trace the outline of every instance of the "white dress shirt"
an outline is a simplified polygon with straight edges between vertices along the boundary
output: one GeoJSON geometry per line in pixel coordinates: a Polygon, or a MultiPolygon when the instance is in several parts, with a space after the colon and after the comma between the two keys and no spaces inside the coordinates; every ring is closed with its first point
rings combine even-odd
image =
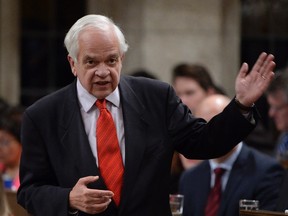
{"type": "Polygon", "coordinates": [[[220,163],[217,163],[214,159],[210,159],[209,161],[211,169],[211,187],[212,189],[215,183],[215,176],[214,169],[219,168],[217,167],[222,168],[226,170],[221,179],[221,187],[222,191],[224,191],[226,187],[229,177],[230,174],[234,163],[238,157],[239,154],[242,148],[242,141],[241,144],[240,142],[236,148],[236,151],[235,151],[231,154],[229,158],[227,158],[224,162],[220,163]]]}
{"type": "MultiPolygon", "coordinates": [[[[98,117],[100,113],[98,109],[95,105],[97,98],[89,93],[82,85],[77,78],[77,94],[80,106],[80,110],[82,117],[85,129],[89,142],[92,152],[96,160],[96,164],[98,165],[97,147],[96,130],[96,124],[98,117]]],[[[111,94],[106,97],[107,103],[107,108],[110,112],[113,118],[115,125],[117,133],[118,140],[122,156],[123,163],[125,166],[125,146],[124,125],[122,108],[120,100],[119,88],[117,87],[111,94]]]]}

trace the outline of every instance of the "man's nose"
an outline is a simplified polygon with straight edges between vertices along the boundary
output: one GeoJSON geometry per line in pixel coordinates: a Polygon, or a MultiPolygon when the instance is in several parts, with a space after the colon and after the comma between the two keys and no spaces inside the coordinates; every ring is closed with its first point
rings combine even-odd
{"type": "Polygon", "coordinates": [[[108,67],[103,63],[101,63],[101,65],[100,63],[96,69],[95,74],[96,75],[100,77],[106,77],[110,72],[108,67]]]}

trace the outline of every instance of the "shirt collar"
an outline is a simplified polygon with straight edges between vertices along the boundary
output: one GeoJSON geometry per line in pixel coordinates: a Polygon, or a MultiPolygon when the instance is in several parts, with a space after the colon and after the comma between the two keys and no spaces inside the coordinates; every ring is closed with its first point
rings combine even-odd
{"type": "MultiPolygon", "coordinates": [[[[97,99],[94,95],[92,95],[83,87],[78,78],[77,79],[77,84],[76,82],[78,101],[79,99],[80,105],[84,110],[86,112],[87,112],[94,106],[97,99]]],[[[106,97],[106,101],[107,100],[113,104],[115,106],[119,108],[120,104],[120,97],[118,85],[115,90],[109,95],[106,97]]]]}
{"type": "Polygon", "coordinates": [[[235,151],[231,154],[229,158],[227,158],[224,162],[220,163],[217,163],[214,159],[210,159],[209,161],[211,169],[212,170],[213,170],[219,167],[223,168],[227,171],[229,171],[233,168],[232,167],[238,156],[239,155],[242,148],[243,143],[241,141],[237,146],[235,151]]]}

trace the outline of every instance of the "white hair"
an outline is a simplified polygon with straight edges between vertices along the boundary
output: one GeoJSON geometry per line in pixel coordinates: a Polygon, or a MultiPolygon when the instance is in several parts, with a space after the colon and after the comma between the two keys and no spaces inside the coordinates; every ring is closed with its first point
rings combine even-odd
{"type": "Polygon", "coordinates": [[[120,29],[112,20],[105,16],[90,14],[92,15],[87,15],[77,20],[76,22],[70,29],[66,35],[64,42],[66,48],[70,56],[77,62],[78,48],[79,50],[78,40],[79,34],[82,30],[88,26],[90,26],[100,30],[107,30],[112,27],[112,28],[115,32],[119,42],[121,55],[122,54],[124,54],[128,49],[128,45],[126,42],[124,35],[120,29]]]}

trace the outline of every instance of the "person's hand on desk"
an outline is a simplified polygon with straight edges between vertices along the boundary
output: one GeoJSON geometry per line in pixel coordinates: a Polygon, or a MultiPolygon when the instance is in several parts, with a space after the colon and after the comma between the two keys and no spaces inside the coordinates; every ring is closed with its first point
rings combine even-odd
{"type": "Polygon", "coordinates": [[[272,80],[274,76],[274,72],[273,71],[275,67],[274,56],[271,54],[267,54],[263,52],[258,58],[251,71],[249,73],[249,69],[247,63],[243,63],[241,68],[236,79],[235,88],[236,96],[236,100],[244,107],[252,107],[253,105],[258,99],[266,90],[272,80]]]}
{"type": "Polygon", "coordinates": [[[88,184],[98,180],[100,178],[97,176],[90,176],[86,177],[80,178],[69,194],[69,202],[71,210],[71,214],[77,214],[77,210],[80,210],[86,213],[91,214],[95,214],[100,213],[106,210],[108,206],[111,202],[111,200],[114,195],[112,191],[106,190],[89,189],[87,186],[88,184]]]}

